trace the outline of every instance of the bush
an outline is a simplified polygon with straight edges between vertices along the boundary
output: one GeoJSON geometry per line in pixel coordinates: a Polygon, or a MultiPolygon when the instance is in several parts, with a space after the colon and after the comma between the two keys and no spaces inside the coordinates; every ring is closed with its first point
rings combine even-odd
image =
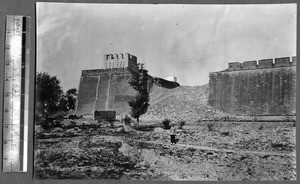
{"type": "Polygon", "coordinates": [[[45,118],[49,119],[62,120],[63,120],[65,115],[65,113],[63,112],[57,112],[57,113],[50,115],[45,118]]]}
{"type": "Polygon", "coordinates": [[[207,124],[208,130],[209,131],[213,131],[214,129],[214,124],[213,123],[209,123],[207,124]]]}
{"type": "Polygon", "coordinates": [[[259,125],[258,130],[263,130],[264,127],[261,123],[260,126],[259,125]]]}
{"type": "Polygon", "coordinates": [[[68,116],[68,119],[73,119],[71,120],[78,119],[79,119],[83,117],[83,115],[81,115],[77,116],[76,114],[72,114],[68,116]]]}
{"type": "Polygon", "coordinates": [[[290,144],[284,143],[272,143],[271,146],[272,148],[283,151],[291,151],[293,149],[292,146],[288,145],[290,144]]]}
{"type": "Polygon", "coordinates": [[[293,122],[292,126],[295,127],[296,127],[296,121],[294,119],[293,122]]]}
{"type": "Polygon", "coordinates": [[[112,129],[113,127],[114,129],[114,123],[116,120],[112,117],[107,117],[106,119],[107,123],[108,121],[112,129]]]}
{"type": "Polygon", "coordinates": [[[53,123],[50,121],[45,120],[47,119],[42,119],[40,123],[41,127],[45,130],[49,130],[52,126],[51,124],[53,123]]]}
{"type": "Polygon", "coordinates": [[[59,120],[58,120],[51,118],[44,118],[41,122],[41,124],[40,122],[42,128],[45,130],[50,130],[56,127],[62,127],[61,121],[59,120]]]}
{"type": "Polygon", "coordinates": [[[108,121],[110,124],[111,128],[114,128],[114,120],[110,120],[108,121]]]}
{"type": "Polygon", "coordinates": [[[132,121],[132,119],[127,115],[126,115],[123,120],[123,121],[125,124],[126,125],[130,125],[132,121]]]}
{"type": "Polygon", "coordinates": [[[42,120],[43,120],[43,118],[41,114],[36,113],[35,116],[35,123],[36,125],[40,125],[42,120]]]}
{"type": "Polygon", "coordinates": [[[165,118],[162,122],[164,130],[165,129],[170,129],[171,127],[170,128],[170,123],[171,121],[170,120],[166,118],[166,120],[165,118]]]}
{"type": "Polygon", "coordinates": [[[178,124],[178,129],[182,129],[186,122],[184,121],[179,121],[178,124]]]}
{"type": "Polygon", "coordinates": [[[221,132],[221,135],[228,136],[231,134],[228,132],[221,132]]]}
{"type": "Polygon", "coordinates": [[[257,122],[258,118],[256,115],[253,117],[253,122],[257,122]]]}
{"type": "Polygon", "coordinates": [[[229,116],[223,116],[225,117],[221,117],[221,121],[229,121],[230,120],[229,116]]]}
{"type": "Polygon", "coordinates": [[[70,125],[71,127],[75,127],[76,126],[76,122],[74,121],[70,121],[70,125]]]}

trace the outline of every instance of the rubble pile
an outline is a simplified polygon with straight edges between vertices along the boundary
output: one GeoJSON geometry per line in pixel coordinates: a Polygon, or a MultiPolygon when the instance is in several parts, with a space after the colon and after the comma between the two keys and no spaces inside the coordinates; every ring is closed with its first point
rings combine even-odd
{"type": "Polygon", "coordinates": [[[176,121],[184,120],[190,122],[196,121],[200,119],[217,118],[225,117],[230,115],[216,109],[212,107],[207,104],[209,88],[207,84],[202,86],[180,86],[176,88],[171,89],[167,89],[156,86],[153,87],[150,94],[150,106],[148,109],[147,113],[142,116],[141,115],[141,119],[150,120],[162,120],[166,118],[176,121]]]}

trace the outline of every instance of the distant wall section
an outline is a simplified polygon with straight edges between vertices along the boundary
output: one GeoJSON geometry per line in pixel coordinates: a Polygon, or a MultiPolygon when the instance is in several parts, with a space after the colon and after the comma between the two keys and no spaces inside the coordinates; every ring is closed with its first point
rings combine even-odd
{"type": "Polygon", "coordinates": [[[274,62],[273,59],[266,59],[257,61],[247,61],[243,63],[234,62],[228,64],[229,68],[223,71],[210,73],[209,78],[210,76],[209,86],[210,90],[208,103],[212,106],[225,112],[240,114],[257,115],[294,115],[296,111],[296,57],[292,57],[291,61],[290,58],[276,58],[274,62]]]}

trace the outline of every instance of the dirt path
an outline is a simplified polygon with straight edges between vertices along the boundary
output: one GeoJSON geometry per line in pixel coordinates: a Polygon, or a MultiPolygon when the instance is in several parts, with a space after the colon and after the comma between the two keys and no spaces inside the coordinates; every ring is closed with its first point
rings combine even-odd
{"type": "Polygon", "coordinates": [[[190,147],[197,149],[204,150],[218,151],[221,152],[227,152],[238,153],[255,154],[269,155],[282,156],[295,156],[297,155],[293,152],[285,153],[269,152],[259,151],[254,151],[238,150],[222,149],[215,148],[209,147],[200,146],[192,145],[178,144],[174,146],[185,147],[187,148],[190,147]]]}
{"type": "MultiPolygon", "coordinates": [[[[159,145],[166,147],[172,148],[176,147],[183,148],[192,148],[200,150],[214,151],[221,152],[235,153],[248,154],[256,154],[265,155],[284,156],[296,156],[296,153],[294,152],[288,152],[284,153],[272,152],[258,151],[240,150],[222,149],[210,147],[201,146],[185,144],[180,144],[172,145],[161,142],[155,141],[147,141],[133,140],[140,143],[147,143],[159,145]]],[[[123,142],[121,141],[132,141],[132,139],[124,137],[120,137],[105,135],[107,136],[99,135],[94,135],[89,137],[94,138],[100,137],[114,142],[117,141],[123,142]]],[[[57,139],[69,139],[66,137],[62,137],[60,138],[54,138],[57,139]]],[[[78,136],[77,138],[84,137],[82,136],[78,136]]],[[[48,139],[41,139],[44,140],[50,140],[48,139]]],[[[75,138],[76,137],[72,137],[74,140],[75,138]]]]}

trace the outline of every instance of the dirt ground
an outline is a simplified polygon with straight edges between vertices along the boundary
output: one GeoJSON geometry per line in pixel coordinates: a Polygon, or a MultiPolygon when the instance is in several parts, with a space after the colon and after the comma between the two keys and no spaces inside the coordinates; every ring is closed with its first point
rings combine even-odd
{"type": "Polygon", "coordinates": [[[65,179],[119,179],[160,180],[195,180],[199,181],[210,180],[296,180],[295,127],[292,122],[202,122],[188,122],[182,129],[178,129],[176,136],[179,140],[176,145],[170,145],[168,130],[159,127],[136,130],[125,126],[125,130],[120,123],[116,123],[114,129],[107,123],[98,123],[88,119],[77,119],[70,124],[70,120],[63,120],[60,127],[45,131],[40,126],[36,126],[35,153],[35,178],[44,179],[54,178],[65,179]]]}

